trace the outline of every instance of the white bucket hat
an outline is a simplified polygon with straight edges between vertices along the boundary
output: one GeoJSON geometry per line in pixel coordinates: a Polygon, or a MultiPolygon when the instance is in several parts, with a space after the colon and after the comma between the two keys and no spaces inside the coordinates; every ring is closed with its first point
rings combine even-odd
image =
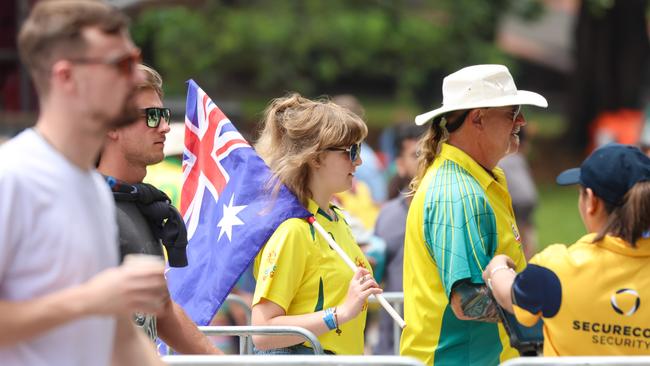
{"type": "Polygon", "coordinates": [[[502,65],[474,65],[462,69],[451,74],[444,78],[442,87],[443,95],[443,105],[439,108],[417,116],[415,120],[416,125],[421,125],[438,116],[451,111],[487,107],[497,107],[513,105],[534,105],[540,107],[547,107],[548,103],[544,97],[539,94],[529,91],[517,90],[513,79],[507,68],[502,65]]]}

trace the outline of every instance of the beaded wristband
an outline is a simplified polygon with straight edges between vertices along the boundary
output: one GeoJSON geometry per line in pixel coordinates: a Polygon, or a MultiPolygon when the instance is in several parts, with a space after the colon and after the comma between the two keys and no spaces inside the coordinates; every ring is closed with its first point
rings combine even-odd
{"type": "Polygon", "coordinates": [[[490,275],[488,279],[487,280],[487,285],[490,290],[492,290],[492,276],[497,272],[501,270],[505,270],[505,269],[509,270],[514,273],[515,273],[514,269],[506,265],[502,265],[494,268],[490,271],[490,275]]]}
{"type": "Polygon", "coordinates": [[[325,323],[329,330],[333,330],[338,328],[337,324],[335,320],[334,312],[333,308],[328,308],[324,310],[325,314],[323,318],[323,319],[325,323]]]}
{"type": "Polygon", "coordinates": [[[342,331],[339,327],[339,324],[337,312],[337,308],[335,306],[333,312],[335,318],[336,330],[337,335],[341,336],[342,331]]]}

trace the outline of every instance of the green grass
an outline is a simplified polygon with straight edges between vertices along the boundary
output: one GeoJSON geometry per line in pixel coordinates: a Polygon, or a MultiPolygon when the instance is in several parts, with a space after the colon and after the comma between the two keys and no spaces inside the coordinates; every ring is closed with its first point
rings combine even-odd
{"type": "Polygon", "coordinates": [[[549,111],[544,109],[528,107],[524,109],[525,116],[528,124],[527,128],[533,131],[538,137],[547,138],[551,138],[561,136],[565,131],[568,125],[560,113],[549,111]]]}
{"type": "Polygon", "coordinates": [[[539,204],[534,217],[538,235],[538,251],[551,244],[557,243],[570,244],[574,242],[586,233],[586,231],[580,217],[577,206],[578,198],[578,187],[562,187],[552,184],[544,184],[538,186],[539,196],[539,204]]]}

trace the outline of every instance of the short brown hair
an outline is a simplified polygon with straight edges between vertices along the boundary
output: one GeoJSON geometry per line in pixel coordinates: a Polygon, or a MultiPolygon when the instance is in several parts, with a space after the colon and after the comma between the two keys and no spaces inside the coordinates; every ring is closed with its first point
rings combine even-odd
{"type": "Polygon", "coordinates": [[[158,72],[154,69],[148,66],[143,64],[138,64],[138,70],[144,72],[145,78],[142,83],[137,86],[138,90],[143,90],[150,89],[156,92],[156,93],[162,101],[164,94],[162,87],[163,82],[162,78],[158,72]]]}
{"type": "Polygon", "coordinates": [[[21,59],[30,72],[39,95],[46,95],[49,90],[48,80],[51,67],[54,62],[64,57],[73,57],[81,55],[87,46],[82,34],[82,29],[89,27],[96,27],[106,34],[114,35],[124,31],[128,25],[128,20],[125,15],[115,8],[99,0],[44,0],[37,3],[22,26],[18,38],[18,47],[21,59]]]}

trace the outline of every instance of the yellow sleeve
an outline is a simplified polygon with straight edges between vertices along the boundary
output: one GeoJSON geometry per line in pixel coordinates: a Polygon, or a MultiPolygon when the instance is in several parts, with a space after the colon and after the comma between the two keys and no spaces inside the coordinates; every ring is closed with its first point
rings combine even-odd
{"type": "Polygon", "coordinates": [[[529,264],[534,264],[545,267],[552,268],[554,263],[557,262],[558,258],[564,258],[567,254],[567,246],[563,244],[553,244],[548,246],[543,250],[535,255],[530,259],[529,264]]]}
{"type": "Polygon", "coordinates": [[[513,304],[514,314],[518,322],[525,326],[530,327],[536,324],[539,319],[542,316],[541,311],[535,314],[531,313],[524,309],[518,306],[513,304]]]}
{"type": "Polygon", "coordinates": [[[259,303],[262,298],[272,301],[287,311],[295,295],[300,287],[305,270],[309,253],[308,246],[303,244],[313,241],[308,229],[308,225],[303,219],[289,219],[279,226],[256,257],[254,270],[257,282],[252,305],[259,303]]]}

